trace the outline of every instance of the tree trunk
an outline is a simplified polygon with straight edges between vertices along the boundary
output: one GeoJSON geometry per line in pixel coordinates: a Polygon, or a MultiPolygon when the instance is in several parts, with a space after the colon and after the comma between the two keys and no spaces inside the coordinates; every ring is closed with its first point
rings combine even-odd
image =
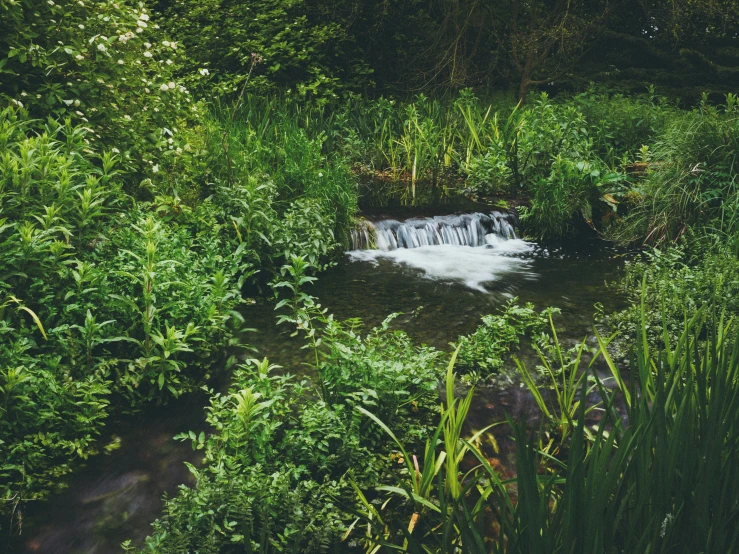
{"type": "Polygon", "coordinates": [[[520,83],[518,97],[519,101],[522,106],[526,104],[526,99],[529,91],[530,85],[530,80],[527,76],[523,76],[520,83]]]}

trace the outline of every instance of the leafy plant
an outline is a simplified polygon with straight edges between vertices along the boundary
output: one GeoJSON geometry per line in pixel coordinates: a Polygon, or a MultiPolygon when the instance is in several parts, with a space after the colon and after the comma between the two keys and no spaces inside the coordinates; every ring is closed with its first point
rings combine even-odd
{"type": "Polygon", "coordinates": [[[515,297],[503,307],[500,314],[483,316],[481,324],[473,334],[460,337],[455,345],[459,347],[457,366],[462,373],[470,373],[483,379],[493,377],[500,374],[511,351],[519,346],[522,337],[530,338],[533,342],[545,345],[549,339],[545,332],[551,315],[559,311],[555,308],[547,308],[539,314],[531,303],[519,306],[515,297]]]}

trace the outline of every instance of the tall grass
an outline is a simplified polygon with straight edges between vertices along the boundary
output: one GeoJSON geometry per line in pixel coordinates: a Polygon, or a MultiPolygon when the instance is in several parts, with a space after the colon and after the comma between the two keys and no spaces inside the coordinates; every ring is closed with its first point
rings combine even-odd
{"type": "MultiPolygon", "coordinates": [[[[603,419],[590,429],[585,401],[579,403],[566,453],[556,458],[539,448],[541,431],[532,433],[525,424],[508,421],[515,439],[516,479],[504,480],[472,441],[446,432],[447,423],[456,413],[456,402],[447,400],[435,438],[441,434],[440,453],[427,452],[416,466],[426,468],[428,463],[466,448],[477,459],[477,467],[464,473],[459,464],[436,464],[437,488],[420,503],[409,485],[402,489],[382,489],[391,495],[382,506],[405,499],[416,515],[414,526],[387,518],[367,539],[367,551],[376,551],[377,544],[405,552],[539,553],[734,552],[739,546],[739,343],[733,322],[724,320],[719,310],[707,307],[687,318],[680,338],[672,345],[665,330],[665,344],[657,351],[650,351],[646,338],[646,316],[629,365],[623,369],[610,360],[605,341],[599,336],[600,353],[612,373],[615,391],[593,374],[603,402],[603,419]]],[[[364,516],[377,522],[382,515],[373,507],[364,516]]],[[[408,468],[407,482],[418,478],[419,469],[408,468]]],[[[580,399],[586,398],[589,387],[584,379],[580,386],[580,399]]],[[[447,377],[448,394],[453,394],[451,368],[447,377]]]]}
{"type": "MultiPolygon", "coordinates": [[[[416,205],[433,202],[442,196],[460,193],[483,200],[504,194],[514,194],[530,206],[521,212],[530,234],[556,237],[571,231],[575,218],[581,217],[592,227],[602,231],[616,219],[614,237],[627,241],[646,236],[653,239],[672,238],[702,214],[715,209],[719,201],[734,198],[733,166],[728,155],[736,146],[730,114],[737,110],[730,100],[721,109],[704,106],[699,110],[683,112],[652,95],[633,98],[589,92],[561,101],[542,95],[524,108],[506,99],[484,101],[463,90],[456,98],[440,99],[422,95],[406,100],[353,98],[317,105],[274,96],[266,98],[247,95],[237,111],[216,104],[206,125],[208,150],[217,154],[222,148],[224,122],[228,120],[228,163],[216,155],[209,167],[234,166],[240,175],[266,174],[276,182],[278,206],[306,194],[336,208],[340,224],[347,224],[356,206],[356,180],[361,181],[366,203],[384,205],[395,202],[416,205]],[[710,184],[716,179],[723,183],[719,188],[710,184]]],[[[733,208],[725,217],[732,221],[739,218],[733,208]]]]}
{"type": "Polygon", "coordinates": [[[231,107],[216,105],[205,123],[207,148],[211,157],[209,165],[215,168],[216,176],[226,181],[218,171],[232,164],[233,177],[241,186],[252,181],[258,188],[254,200],[266,205],[264,212],[268,218],[286,218],[300,206],[311,207],[319,220],[329,221],[337,240],[345,239],[357,208],[357,191],[356,182],[342,156],[326,143],[330,141],[328,131],[331,119],[321,107],[283,102],[276,97],[266,99],[247,95],[231,118],[231,107]],[[227,140],[230,164],[226,164],[224,149],[221,144],[223,140],[227,140]],[[223,138],[224,128],[227,136],[223,138]]]}
{"type": "Polygon", "coordinates": [[[615,236],[624,241],[643,240],[651,244],[661,244],[681,238],[692,225],[716,225],[732,234],[736,227],[739,184],[739,110],[732,95],[728,95],[724,106],[712,106],[705,102],[692,111],[677,114],[669,120],[664,129],[649,146],[642,149],[641,170],[627,196],[627,200],[631,205],[623,224],[616,229],[615,236]]]}

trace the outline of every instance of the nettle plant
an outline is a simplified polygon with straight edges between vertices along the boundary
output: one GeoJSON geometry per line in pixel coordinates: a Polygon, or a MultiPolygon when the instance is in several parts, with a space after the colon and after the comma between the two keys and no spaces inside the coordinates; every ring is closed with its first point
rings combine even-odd
{"type": "Polygon", "coordinates": [[[226,237],[239,233],[231,220],[219,222],[217,207],[207,201],[193,210],[181,206],[175,198],[159,197],[156,202],[139,202],[123,192],[119,153],[93,153],[86,139],[91,131],[70,122],[40,124],[25,117],[22,110],[8,107],[0,112],[0,514],[22,514],[25,501],[42,498],[65,483],[62,478],[80,460],[95,452],[95,439],[103,427],[110,396],[124,400],[122,410],[132,409],[147,400],[163,401],[201,385],[241,320],[235,308],[241,301],[240,287],[250,274],[250,245],[242,247],[226,237]]]}
{"type": "Polygon", "coordinates": [[[166,40],[158,25],[151,22],[148,10],[143,3],[115,1],[51,0],[30,3],[13,0],[1,0],[0,5],[0,97],[19,108],[26,109],[32,117],[66,119],[92,130],[85,138],[90,152],[103,147],[120,153],[127,167],[142,176],[155,174],[190,149],[180,131],[190,121],[198,117],[198,109],[185,87],[177,83],[174,74],[181,50],[177,42],[166,40]]]}

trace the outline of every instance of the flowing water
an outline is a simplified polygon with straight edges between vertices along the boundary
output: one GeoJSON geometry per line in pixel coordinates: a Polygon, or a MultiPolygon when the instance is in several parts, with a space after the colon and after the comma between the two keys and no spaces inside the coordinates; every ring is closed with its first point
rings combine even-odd
{"type": "MultiPolygon", "coordinates": [[[[371,218],[353,232],[353,249],[334,267],[325,272],[307,292],[319,298],[323,306],[340,319],[359,317],[368,327],[380,324],[389,313],[402,312],[392,326],[406,331],[415,341],[446,350],[459,335],[473,332],[482,315],[495,312],[514,297],[542,308],[553,304],[562,310],[557,319],[559,335],[568,343],[584,337],[591,331],[596,303],[607,313],[621,307],[620,299],[606,287],[606,281],[616,281],[623,267],[623,254],[600,241],[561,242],[556,244],[536,244],[517,237],[515,217],[509,214],[479,212],[438,217],[402,217],[403,213],[371,218]]],[[[149,522],[160,513],[162,493],[175,494],[178,484],[190,482],[183,462],[196,460],[188,445],[170,440],[174,434],[191,429],[202,429],[202,398],[189,399],[164,409],[154,410],[119,427],[113,441],[119,447],[97,457],[75,476],[69,489],[33,511],[18,551],[49,553],[114,553],[122,540],[129,537],[139,544],[150,531],[149,522]]],[[[262,301],[243,310],[248,326],[255,330],[245,336],[261,355],[297,374],[309,357],[286,326],[276,326],[273,303],[262,301]]],[[[481,425],[510,413],[515,416],[536,411],[526,390],[516,385],[503,390],[491,389],[479,393],[470,418],[481,425]]]]}

